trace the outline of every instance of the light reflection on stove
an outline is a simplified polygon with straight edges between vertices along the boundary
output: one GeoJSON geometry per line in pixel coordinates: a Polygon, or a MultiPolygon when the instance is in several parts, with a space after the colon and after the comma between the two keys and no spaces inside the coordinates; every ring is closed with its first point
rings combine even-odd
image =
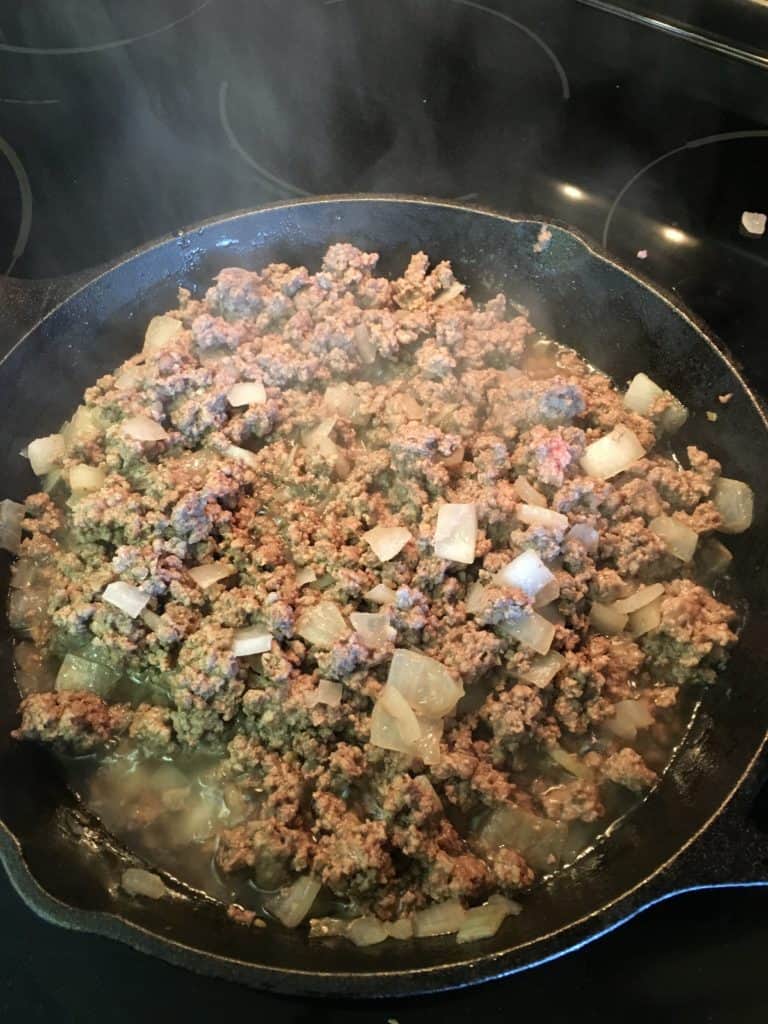
{"type": "Polygon", "coordinates": [[[10,274],[26,248],[31,228],[33,201],[33,197],[29,178],[22,162],[15,150],[6,139],[0,136],[0,151],[8,162],[15,175],[18,185],[20,201],[20,209],[19,226],[8,265],[5,269],[4,274],[10,274]]]}
{"type": "Polygon", "coordinates": [[[558,186],[558,189],[563,196],[568,199],[577,202],[581,202],[588,198],[587,194],[580,188],[568,183],[563,183],[558,186]]]}
{"type": "Polygon", "coordinates": [[[697,240],[679,228],[672,226],[662,226],[659,232],[665,240],[675,245],[695,245],[697,240]]]}

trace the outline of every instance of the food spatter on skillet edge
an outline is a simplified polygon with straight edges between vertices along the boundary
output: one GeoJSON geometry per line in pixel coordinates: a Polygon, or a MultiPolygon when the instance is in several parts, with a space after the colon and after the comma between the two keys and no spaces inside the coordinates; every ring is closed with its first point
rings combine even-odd
{"type": "MultiPolygon", "coordinates": [[[[22,719],[15,736],[96,760],[92,799],[110,826],[198,849],[221,877],[245,877],[255,907],[294,927],[310,916],[312,935],[345,935],[359,944],[453,931],[462,942],[492,934],[518,905],[509,898],[553,870],[610,819],[619,791],[640,795],[653,785],[675,741],[675,711],[687,687],[714,682],[734,634],[735,610],[712,597],[710,585],[731,559],[714,532],[741,532],[751,523],[751,491],[694,446],[683,469],[663,450],[688,413],[673,396],[639,373],[624,395],[573,352],[541,338],[500,296],[476,307],[445,262],[430,271],[426,255],[416,254],[399,280],[374,276],[377,256],[340,243],[329,249],[317,274],[277,263],[259,272],[226,268],[201,301],[182,288],[178,309],[151,321],[142,352],[96,383],[59,434],[30,443],[27,454],[46,489],[2,508],[0,542],[18,554],[10,599],[10,623],[26,637],[16,648],[22,719]]],[[[234,905],[235,920],[258,921],[252,909],[234,905]]]]}

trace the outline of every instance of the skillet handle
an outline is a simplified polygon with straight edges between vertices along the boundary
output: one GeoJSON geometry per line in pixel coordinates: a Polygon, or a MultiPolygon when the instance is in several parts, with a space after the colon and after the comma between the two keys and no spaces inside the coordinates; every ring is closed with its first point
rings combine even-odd
{"type": "Polygon", "coordinates": [[[692,889],[744,885],[768,885],[768,758],[765,753],[724,811],[707,831],[685,851],[651,887],[656,890],[655,897],[661,898],[692,889]]]}
{"type": "Polygon", "coordinates": [[[0,275],[0,356],[4,354],[40,320],[59,304],[82,287],[97,274],[96,270],[90,269],[61,277],[35,280],[20,279],[0,275]]]}

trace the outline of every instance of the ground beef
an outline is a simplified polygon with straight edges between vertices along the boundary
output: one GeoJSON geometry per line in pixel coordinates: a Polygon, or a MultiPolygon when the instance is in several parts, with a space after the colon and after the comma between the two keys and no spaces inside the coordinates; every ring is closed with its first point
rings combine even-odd
{"type": "Polygon", "coordinates": [[[17,738],[45,743],[68,755],[96,754],[112,792],[110,827],[163,849],[188,865],[197,851],[197,886],[211,863],[255,903],[229,905],[230,919],[257,926],[264,909],[257,894],[314,879],[320,902],[391,921],[450,898],[471,906],[495,891],[515,893],[563,861],[569,833],[594,838],[604,826],[611,782],[640,793],[657,779],[638,751],[610,731],[619,701],[640,698],[653,713],[652,742],[671,749],[683,726],[676,706],[679,687],[712,682],[735,637],[732,611],[696,582],[697,567],[672,558],[649,523],[670,514],[702,536],[723,526],[712,498],[721,465],[691,446],[683,470],[659,447],[667,399],[642,417],[625,409],[622,393],[574,352],[535,338],[534,327],[499,296],[477,305],[444,261],[434,266],[419,252],[396,279],[376,275],[378,256],[342,242],[328,249],[317,272],[277,263],[258,270],[225,268],[200,299],[181,289],[174,336],[97,381],[70,424],[59,479],[26,500],[21,553],[10,608],[13,625],[27,637],[17,653],[25,693],[17,738]],[[590,615],[593,603],[610,604],[657,580],[664,584],[658,625],[639,636],[599,634],[590,615]],[[607,482],[583,475],[585,448],[619,424],[633,431],[647,454],[607,482]],[[428,685],[416,677],[409,716],[379,716],[394,650],[418,652],[438,663],[428,685]],[[474,507],[474,558],[454,562],[435,537],[448,505],[474,507]],[[545,563],[549,594],[545,601],[529,578],[511,586],[499,573],[524,552],[545,563]],[[138,590],[146,605],[132,617],[104,598],[106,586],[119,581],[138,590]],[[84,691],[55,690],[55,669],[66,653],[80,659],[84,691]],[[70,494],[71,473],[83,465],[104,469],[102,485],[70,494]],[[137,440],[125,423],[136,416],[153,421],[166,435],[155,442],[137,440]],[[376,527],[397,529],[402,545],[382,558],[375,540],[376,527]],[[430,702],[448,679],[454,703],[437,712],[430,702]],[[484,840],[486,824],[506,820],[508,832],[493,844],[484,840]]]}

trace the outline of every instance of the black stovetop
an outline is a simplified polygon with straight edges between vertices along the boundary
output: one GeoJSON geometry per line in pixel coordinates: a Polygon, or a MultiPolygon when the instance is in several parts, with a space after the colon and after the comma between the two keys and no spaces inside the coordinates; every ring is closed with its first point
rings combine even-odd
{"type": "MultiPolygon", "coordinates": [[[[768,236],[748,237],[740,227],[743,211],[768,213],[768,9],[734,0],[732,21],[727,0],[673,3],[676,23],[663,32],[642,23],[643,13],[664,11],[665,3],[620,2],[635,20],[611,14],[601,0],[51,0],[0,3],[0,271],[27,278],[58,276],[102,263],[141,243],[215,214],[293,196],[360,191],[424,193],[567,221],[677,294],[720,334],[764,394],[768,389],[763,292],[768,264],[768,236]],[[751,37],[738,38],[747,14],[751,37]]],[[[666,903],[564,960],[486,988],[409,1004],[365,1006],[291,1003],[193,977],[101,940],[60,932],[33,919],[1,881],[1,1019],[97,1021],[108,1010],[115,1022],[174,1011],[190,1020],[246,1010],[285,1020],[414,1021],[426,1010],[450,1021],[472,1012],[498,1021],[523,1009],[551,1021],[602,1020],[607,1011],[667,1020],[756,1021],[765,1018],[762,962],[768,938],[768,890],[695,893],[666,903]]]]}

